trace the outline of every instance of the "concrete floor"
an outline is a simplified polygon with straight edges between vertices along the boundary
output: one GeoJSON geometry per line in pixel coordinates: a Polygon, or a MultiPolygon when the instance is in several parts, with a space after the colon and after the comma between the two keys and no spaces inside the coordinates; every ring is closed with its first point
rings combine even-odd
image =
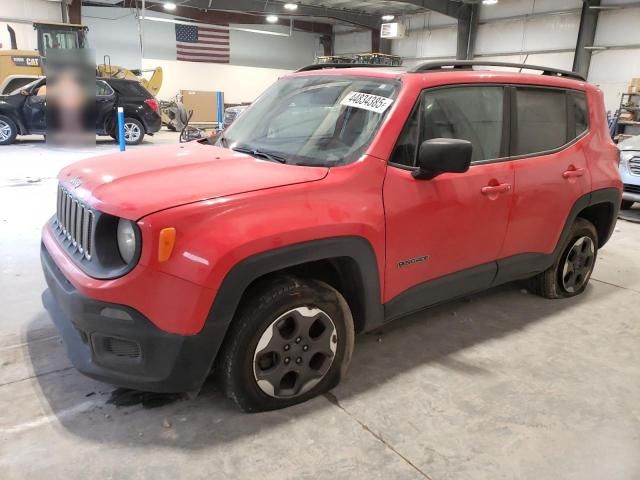
{"type": "MultiPolygon", "coordinates": [[[[65,164],[88,155],[117,150],[112,142],[101,142],[95,151],[48,150],[39,139],[28,140],[0,149],[0,455],[0,479],[166,478],[295,479],[376,479],[640,479],[640,225],[619,220],[614,237],[600,255],[593,279],[585,294],[573,300],[548,301],[529,294],[518,285],[506,286],[400,320],[381,331],[358,338],[350,375],[330,394],[282,411],[251,415],[241,414],[209,383],[196,400],[180,399],[156,408],[134,401],[129,407],[110,404],[113,388],[81,376],[69,364],[61,341],[39,302],[44,283],[39,264],[39,228],[54,211],[56,172],[65,164]]],[[[177,135],[165,132],[140,146],[177,141],[177,135]]]]}

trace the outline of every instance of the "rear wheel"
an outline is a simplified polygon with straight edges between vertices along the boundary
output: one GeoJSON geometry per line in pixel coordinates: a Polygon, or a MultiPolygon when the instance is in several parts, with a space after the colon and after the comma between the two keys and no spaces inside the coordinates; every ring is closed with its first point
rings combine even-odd
{"type": "Polygon", "coordinates": [[[621,203],[621,207],[619,207],[623,210],[626,210],[631,209],[634,203],[633,201],[627,200],[622,200],[621,203]]]}
{"type": "Polygon", "coordinates": [[[18,131],[16,123],[10,118],[4,115],[0,115],[0,145],[8,145],[14,143],[17,136],[18,131]]]}
{"type": "Polygon", "coordinates": [[[577,218],[572,226],[568,237],[563,246],[562,253],[549,269],[530,279],[530,288],[533,292],[546,298],[561,298],[575,296],[584,291],[592,273],[597,256],[597,248],[598,242],[597,231],[592,223],[582,218],[577,218]]]}
{"type": "MultiPolygon", "coordinates": [[[[128,117],[124,121],[124,137],[126,145],[137,145],[142,143],[145,133],[144,127],[141,122],[134,118],[128,117]]],[[[116,126],[116,132],[111,136],[118,140],[117,124],[116,126]]]]}
{"type": "Polygon", "coordinates": [[[255,289],[235,319],[228,333],[225,345],[220,353],[219,374],[224,391],[243,411],[251,412],[277,409],[303,402],[334,387],[344,374],[351,358],[354,340],[353,322],[348,305],[340,293],[325,283],[314,280],[303,281],[293,277],[282,277],[261,288],[255,289]]]}

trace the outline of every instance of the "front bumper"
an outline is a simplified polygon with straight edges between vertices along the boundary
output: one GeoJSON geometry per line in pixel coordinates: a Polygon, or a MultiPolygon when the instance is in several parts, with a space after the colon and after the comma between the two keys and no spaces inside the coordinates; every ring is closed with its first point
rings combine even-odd
{"type": "Polygon", "coordinates": [[[208,328],[195,335],[182,335],[163,332],[138,311],[126,306],[95,300],[82,295],[64,276],[43,244],[41,251],[41,261],[48,288],[42,295],[43,303],[63,338],[68,355],[73,365],[85,375],[120,387],[157,392],[182,392],[198,390],[210,372],[220,341],[213,341],[212,336],[220,333],[208,328]]]}

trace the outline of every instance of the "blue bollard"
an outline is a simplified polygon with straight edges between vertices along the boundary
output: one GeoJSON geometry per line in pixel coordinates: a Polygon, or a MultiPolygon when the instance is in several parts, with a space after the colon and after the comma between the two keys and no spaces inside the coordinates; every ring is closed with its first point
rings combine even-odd
{"type": "Polygon", "coordinates": [[[122,107],[118,107],[117,115],[118,127],[119,151],[125,151],[126,147],[124,135],[124,112],[122,107]]]}
{"type": "Polygon", "coordinates": [[[217,92],[217,109],[218,129],[222,131],[223,125],[223,115],[224,107],[223,92],[217,92]]]}

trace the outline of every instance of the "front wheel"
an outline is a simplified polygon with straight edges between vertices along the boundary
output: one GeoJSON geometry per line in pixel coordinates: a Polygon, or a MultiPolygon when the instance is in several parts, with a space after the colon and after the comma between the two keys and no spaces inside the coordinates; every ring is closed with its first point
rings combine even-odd
{"type": "Polygon", "coordinates": [[[354,327],[349,307],[341,294],[326,283],[315,280],[302,280],[292,277],[280,277],[249,294],[229,330],[225,344],[220,353],[219,370],[220,381],[227,396],[246,412],[273,410],[303,402],[335,387],[345,373],[352,355],[354,340],[354,327]]]}
{"type": "Polygon", "coordinates": [[[4,115],[0,115],[0,145],[8,145],[14,143],[18,132],[17,126],[15,122],[10,118],[4,115]]]}
{"type": "Polygon", "coordinates": [[[530,279],[530,289],[535,293],[546,298],[553,299],[571,297],[582,293],[585,289],[591,276],[597,256],[598,237],[596,229],[592,223],[582,218],[577,218],[570,230],[570,234],[564,244],[560,255],[551,267],[547,270],[530,279]]]}

